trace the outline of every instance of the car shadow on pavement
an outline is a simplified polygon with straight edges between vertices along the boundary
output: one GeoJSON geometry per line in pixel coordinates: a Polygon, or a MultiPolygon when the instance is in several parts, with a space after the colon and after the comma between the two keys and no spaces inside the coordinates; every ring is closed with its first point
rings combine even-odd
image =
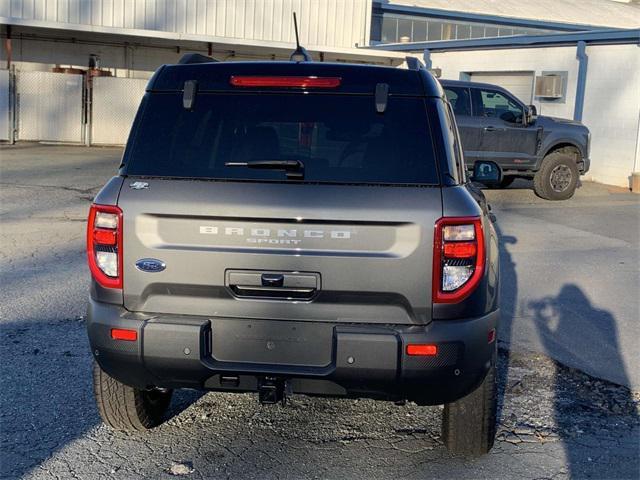
{"type": "MultiPolygon", "coordinates": [[[[640,439],[638,435],[639,418],[636,403],[629,389],[595,379],[579,371],[566,375],[572,369],[556,362],[554,380],[554,407],[555,421],[559,435],[564,444],[569,473],[572,478],[626,478],[627,473],[631,478],[640,476],[640,439]],[[617,455],[628,450],[628,458],[624,469],[617,475],[610,458],[613,449],[618,449],[617,455]],[[595,459],[587,453],[585,447],[600,447],[601,456],[595,459]],[[630,437],[620,443],[619,436],[626,433],[630,437]]],[[[596,358],[605,358],[624,379],[624,384],[629,385],[625,364],[619,350],[615,317],[610,312],[595,308],[585,293],[577,285],[565,284],[557,296],[530,302],[528,307],[534,311],[534,321],[543,345],[548,352],[563,352],[562,358],[573,358],[573,365],[579,365],[579,353],[584,352],[596,358]],[[584,329],[576,333],[571,316],[577,316],[585,321],[584,329]]]]}
{"type": "Polygon", "coordinates": [[[515,264],[510,253],[506,247],[517,243],[517,237],[503,234],[497,222],[494,226],[498,236],[500,256],[500,302],[501,314],[498,332],[498,340],[499,344],[497,376],[498,392],[497,421],[503,423],[504,406],[510,362],[510,349],[512,338],[513,321],[516,314],[518,285],[515,264]]]}

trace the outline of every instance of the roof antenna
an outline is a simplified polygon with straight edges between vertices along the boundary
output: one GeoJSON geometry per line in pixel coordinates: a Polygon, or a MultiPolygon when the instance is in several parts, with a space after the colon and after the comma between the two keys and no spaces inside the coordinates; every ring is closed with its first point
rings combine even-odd
{"type": "Polygon", "coordinates": [[[300,45],[298,31],[296,14],[297,13],[293,12],[293,18],[296,40],[296,50],[292,53],[290,57],[290,61],[301,62],[311,62],[312,58],[305,48],[300,45]]]}

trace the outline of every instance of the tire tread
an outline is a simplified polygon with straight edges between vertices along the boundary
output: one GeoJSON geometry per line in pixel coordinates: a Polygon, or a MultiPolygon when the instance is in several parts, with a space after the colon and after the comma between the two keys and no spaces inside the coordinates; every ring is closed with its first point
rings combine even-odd
{"type": "Polygon", "coordinates": [[[97,409],[104,423],[115,430],[128,431],[145,431],[162,423],[163,417],[171,398],[171,391],[166,393],[159,405],[153,406],[145,403],[145,392],[141,390],[124,384],[113,378],[103,371],[95,361],[93,367],[93,385],[97,409]]]}
{"type": "Polygon", "coordinates": [[[488,453],[493,446],[496,432],[496,412],[497,398],[495,364],[494,364],[479,387],[468,395],[457,401],[445,405],[442,418],[442,437],[446,446],[451,453],[472,457],[476,457],[488,453]]]}

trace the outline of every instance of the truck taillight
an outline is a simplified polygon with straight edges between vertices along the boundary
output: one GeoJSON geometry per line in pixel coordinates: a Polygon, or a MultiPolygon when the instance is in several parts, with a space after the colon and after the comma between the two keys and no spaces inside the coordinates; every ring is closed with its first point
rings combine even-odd
{"type": "Polygon", "coordinates": [[[436,222],[434,236],[433,279],[432,290],[432,302],[437,303],[456,303],[461,301],[465,298],[477,287],[483,274],[485,257],[484,234],[480,217],[443,217],[436,222]]]}
{"type": "Polygon", "coordinates": [[[116,206],[91,204],[87,227],[87,251],[89,268],[94,279],[102,286],[108,288],[122,288],[122,210],[116,206]]]}

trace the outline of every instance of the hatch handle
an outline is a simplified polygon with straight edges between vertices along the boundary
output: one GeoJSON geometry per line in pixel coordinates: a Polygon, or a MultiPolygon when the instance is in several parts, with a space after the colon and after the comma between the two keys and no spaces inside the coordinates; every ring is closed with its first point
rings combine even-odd
{"type": "Polygon", "coordinates": [[[265,273],[261,275],[261,280],[262,286],[267,287],[282,287],[284,284],[284,274],[279,274],[265,273]]]}

